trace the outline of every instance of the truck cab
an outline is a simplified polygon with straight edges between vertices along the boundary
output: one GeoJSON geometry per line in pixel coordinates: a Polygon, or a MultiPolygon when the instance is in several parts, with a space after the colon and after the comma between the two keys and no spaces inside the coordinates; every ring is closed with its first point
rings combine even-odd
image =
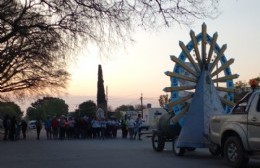
{"type": "Polygon", "coordinates": [[[209,138],[212,143],[218,146],[219,150],[230,165],[234,167],[245,167],[250,157],[256,156],[260,156],[260,90],[256,90],[251,92],[246,95],[236,104],[232,110],[231,114],[213,116],[210,120],[210,125],[209,138]]]}

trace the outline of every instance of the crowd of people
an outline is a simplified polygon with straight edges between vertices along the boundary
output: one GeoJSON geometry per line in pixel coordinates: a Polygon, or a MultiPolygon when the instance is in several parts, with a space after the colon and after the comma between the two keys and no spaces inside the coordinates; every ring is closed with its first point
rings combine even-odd
{"type": "Polygon", "coordinates": [[[19,124],[17,121],[15,116],[12,116],[12,117],[7,114],[8,115],[5,115],[3,122],[4,131],[4,135],[3,140],[16,140],[20,139],[20,132],[22,132],[23,139],[26,139],[26,136],[27,124],[23,119],[19,124]]]}
{"type": "MultiPolygon", "coordinates": [[[[45,129],[47,140],[54,139],[58,139],[62,140],[67,139],[94,139],[117,138],[117,131],[120,127],[122,130],[122,138],[128,138],[133,141],[138,135],[138,139],[141,140],[141,126],[143,122],[140,114],[135,121],[131,116],[126,115],[124,119],[120,122],[115,119],[109,119],[94,117],[96,118],[91,118],[86,116],[80,117],[75,118],[71,116],[67,117],[63,115],[59,117],[47,117],[47,119],[43,121],[37,120],[35,124],[37,134],[35,138],[39,140],[41,136],[42,129],[45,129]]],[[[20,139],[20,132],[22,132],[22,139],[26,139],[26,134],[28,126],[26,121],[22,120],[22,121],[18,123],[15,117],[11,117],[8,115],[6,115],[3,121],[4,131],[4,140],[16,140],[20,139]]]]}
{"type": "Polygon", "coordinates": [[[141,135],[142,127],[141,127],[144,121],[142,119],[141,114],[138,114],[138,116],[135,120],[133,117],[125,115],[125,117],[122,121],[121,124],[122,132],[122,136],[123,138],[127,138],[128,134],[129,135],[129,139],[132,140],[136,139],[137,133],[138,135],[138,139],[141,140],[141,135]]]}
{"type": "Polygon", "coordinates": [[[46,135],[47,139],[84,139],[88,138],[92,139],[99,138],[105,139],[103,138],[116,138],[117,136],[117,130],[119,127],[119,122],[115,119],[108,119],[102,118],[100,119],[96,117],[94,118],[85,117],[87,116],[77,118],[71,117],[66,117],[62,115],[62,116],[58,118],[56,117],[52,119],[49,116],[44,122],[44,127],[46,131],[46,135]]]}

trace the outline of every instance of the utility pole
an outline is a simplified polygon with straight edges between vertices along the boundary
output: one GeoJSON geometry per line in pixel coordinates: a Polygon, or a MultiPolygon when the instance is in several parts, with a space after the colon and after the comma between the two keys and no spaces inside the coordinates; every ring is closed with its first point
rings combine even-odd
{"type": "Polygon", "coordinates": [[[143,119],[143,94],[141,92],[141,98],[140,96],[141,104],[141,113],[143,119]]]}

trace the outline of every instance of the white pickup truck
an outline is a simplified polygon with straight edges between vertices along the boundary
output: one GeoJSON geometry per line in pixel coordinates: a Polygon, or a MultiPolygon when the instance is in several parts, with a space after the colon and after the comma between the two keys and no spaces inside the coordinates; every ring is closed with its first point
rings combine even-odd
{"type": "Polygon", "coordinates": [[[245,97],[241,99],[239,103],[235,106],[230,114],[213,116],[210,120],[210,126],[209,137],[211,142],[215,145],[218,150],[229,164],[234,167],[239,168],[245,168],[250,158],[254,157],[256,158],[260,158],[260,90],[255,90],[255,91],[248,93],[245,97]]]}

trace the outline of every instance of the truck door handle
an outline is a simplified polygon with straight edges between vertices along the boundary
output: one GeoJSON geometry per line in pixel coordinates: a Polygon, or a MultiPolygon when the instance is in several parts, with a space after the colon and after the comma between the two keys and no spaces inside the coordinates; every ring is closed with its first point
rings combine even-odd
{"type": "Polygon", "coordinates": [[[254,117],[250,120],[253,121],[257,121],[257,119],[258,118],[254,117]]]}

